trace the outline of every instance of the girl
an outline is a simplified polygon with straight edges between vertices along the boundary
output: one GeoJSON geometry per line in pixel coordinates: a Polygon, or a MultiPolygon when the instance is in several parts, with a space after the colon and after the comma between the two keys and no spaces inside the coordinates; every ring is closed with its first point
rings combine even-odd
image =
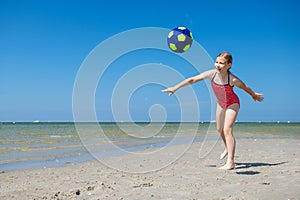
{"type": "Polygon", "coordinates": [[[230,170],[235,168],[234,160],[235,148],[235,139],[232,132],[233,128],[240,106],[239,97],[233,92],[233,87],[236,86],[242,89],[248,93],[254,100],[260,102],[264,99],[263,95],[255,92],[238,78],[229,71],[232,65],[232,55],[228,52],[221,52],[217,57],[215,63],[215,69],[209,70],[202,73],[196,76],[187,79],[175,86],[161,91],[164,92],[169,92],[169,96],[176,92],[180,88],[198,82],[207,78],[211,80],[212,87],[217,99],[218,103],[216,113],[216,121],[217,129],[221,136],[225,145],[225,151],[220,155],[220,159],[224,159],[227,155],[227,161],[225,165],[218,169],[230,170]]]}

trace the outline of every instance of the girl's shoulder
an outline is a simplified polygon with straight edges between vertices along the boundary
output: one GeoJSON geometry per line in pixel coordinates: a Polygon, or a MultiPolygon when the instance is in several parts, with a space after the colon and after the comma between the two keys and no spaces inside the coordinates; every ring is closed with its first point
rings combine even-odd
{"type": "Polygon", "coordinates": [[[205,71],[198,75],[197,77],[201,77],[201,80],[206,79],[212,79],[213,75],[215,74],[215,70],[208,70],[206,71],[205,71]]]}
{"type": "Polygon", "coordinates": [[[235,85],[240,82],[242,81],[235,75],[230,72],[229,71],[229,76],[230,84],[231,86],[235,85]]]}
{"type": "Polygon", "coordinates": [[[207,77],[207,79],[208,77],[211,81],[217,72],[216,69],[210,69],[212,70],[208,70],[206,71],[207,77]]]}

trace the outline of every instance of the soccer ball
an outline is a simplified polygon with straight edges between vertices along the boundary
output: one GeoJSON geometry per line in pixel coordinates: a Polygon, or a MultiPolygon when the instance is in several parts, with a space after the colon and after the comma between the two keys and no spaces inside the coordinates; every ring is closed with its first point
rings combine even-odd
{"type": "Polygon", "coordinates": [[[167,39],[167,43],[169,48],[173,51],[177,53],[181,53],[186,51],[191,47],[193,40],[192,32],[185,27],[182,26],[174,28],[172,31],[169,32],[167,39]]]}

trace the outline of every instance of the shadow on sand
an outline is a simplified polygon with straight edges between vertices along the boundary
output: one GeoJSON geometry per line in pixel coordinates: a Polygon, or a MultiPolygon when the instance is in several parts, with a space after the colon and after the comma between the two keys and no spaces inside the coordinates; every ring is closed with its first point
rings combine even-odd
{"type": "MultiPolygon", "coordinates": [[[[269,166],[268,167],[280,165],[287,163],[288,162],[272,163],[268,163],[257,162],[253,163],[235,163],[236,166],[235,169],[247,169],[257,167],[269,166]]],[[[236,174],[247,175],[255,175],[261,173],[258,171],[239,171],[237,172],[236,173],[236,174]]]]}

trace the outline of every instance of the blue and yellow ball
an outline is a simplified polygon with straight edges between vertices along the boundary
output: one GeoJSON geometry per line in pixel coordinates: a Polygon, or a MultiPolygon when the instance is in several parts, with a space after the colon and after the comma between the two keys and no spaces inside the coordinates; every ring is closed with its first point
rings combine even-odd
{"type": "Polygon", "coordinates": [[[182,53],[187,51],[191,47],[193,40],[192,32],[188,29],[186,27],[180,26],[179,26],[170,31],[167,38],[167,43],[169,48],[173,51],[177,53],[182,53]]]}

